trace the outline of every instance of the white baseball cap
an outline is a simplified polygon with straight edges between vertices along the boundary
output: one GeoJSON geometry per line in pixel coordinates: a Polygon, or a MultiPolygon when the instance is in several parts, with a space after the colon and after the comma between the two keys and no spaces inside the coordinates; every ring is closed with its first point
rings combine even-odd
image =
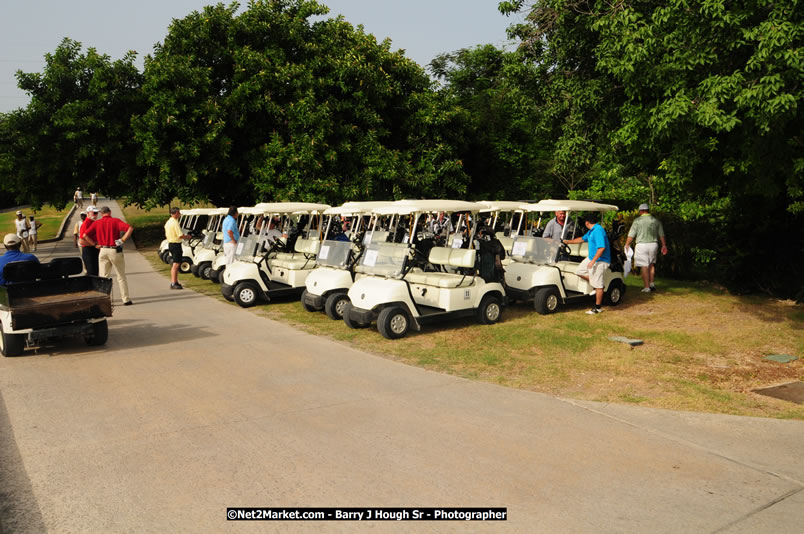
{"type": "Polygon", "coordinates": [[[15,245],[21,243],[21,238],[15,234],[11,233],[9,233],[5,235],[4,240],[4,245],[8,245],[10,246],[15,245]]]}
{"type": "Polygon", "coordinates": [[[97,212],[101,211],[96,207],[97,206],[91,205],[87,207],[86,211],[89,212],[97,212]]]}

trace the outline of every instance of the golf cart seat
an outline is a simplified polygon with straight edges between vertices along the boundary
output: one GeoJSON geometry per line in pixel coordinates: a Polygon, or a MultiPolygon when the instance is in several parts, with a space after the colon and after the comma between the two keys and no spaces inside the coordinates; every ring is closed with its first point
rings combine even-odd
{"type": "Polygon", "coordinates": [[[582,242],[580,243],[570,244],[566,245],[570,248],[570,256],[579,256],[582,258],[586,258],[588,255],[588,242],[582,242]]]}
{"type": "Polygon", "coordinates": [[[270,267],[278,267],[293,270],[297,270],[315,267],[315,257],[319,251],[321,243],[318,239],[304,239],[298,238],[295,244],[296,253],[278,253],[276,257],[269,260],[270,267]]]}
{"type": "Polygon", "coordinates": [[[498,232],[497,238],[500,242],[505,250],[507,255],[510,255],[513,247],[514,240],[512,237],[508,237],[500,234],[503,234],[498,232]]]}
{"type": "MultiPolygon", "coordinates": [[[[476,260],[476,251],[469,249],[459,249],[443,247],[433,247],[430,251],[428,262],[435,264],[456,268],[474,268],[476,260]]],[[[404,277],[410,282],[444,288],[454,288],[472,285],[474,277],[459,274],[434,272],[410,272],[404,277]]]]}

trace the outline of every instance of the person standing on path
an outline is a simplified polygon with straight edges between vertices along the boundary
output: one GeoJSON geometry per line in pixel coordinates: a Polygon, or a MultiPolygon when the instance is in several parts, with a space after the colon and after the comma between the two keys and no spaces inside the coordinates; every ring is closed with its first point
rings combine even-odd
{"type": "Polygon", "coordinates": [[[641,291],[646,294],[656,290],[654,282],[655,274],[655,268],[659,247],[659,241],[661,241],[661,255],[666,255],[668,251],[662,223],[649,213],[649,204],[640,204],[639,209],[639,215],[633,222],[628,234],[625,247],[629,247],[632,241],[637,241],[634,250],[634,264],[641,269],[644,287],[641,291]]]}
{"type": "Polygon", "coordinates": [[[0,258],[0,285],[5,286],[7,284],[2,275],[5,265],[12,262],[21,261],[32,261],[39,263],[38,258],[32,254],[20,252],[20,248],[22,244],[22,240],[18,235],[11,233],[5,235],[4,240],[4,245],[7,251],[0,258]]]}
{"type": "Polygon", "coordinates": [[[80,187],[78,187],[74,194],[74,202],[78,208],[83,208],[83,193],[80,187]]]}
{"type": "Polygon", "coordinates": [[[609,268],[611,261],[611,247],[605,231],[598,221],[597,214],[593,212],[587,214],[584,218],[584,223],[588,231],[582,236],[562,243],[571,244],[588,242],[588,257],[583,260],[576,270],[575,274],[589,281],[595,291],[595,307],[585,313],[592,315],[602,313],[601,305],[603,300],[604,277],[605,271],[609,268]]]}
{"type": "Polygon", "coordinates": [[[35,216],[31,215],[29,218],[29,224],[30,228],[29,233],[29,240],[30,246],[33,251],[37,251],[38,241],[38,229],[43,224],[35,220],[35,216]]]}
{"type": "Polygon", "coordinates": [[[168,242],[168,249],[172,255],[171,278],[170,289],[177,290],[183,289],[183,287],[178,281],[178,273],[183,254],[182,249],[182,241],[191,237],[191,235],[183,234],[178,221],[180,217],[180,210],[177,206],[170,209],[170,217],[165,224],[165,235],[168,242]]]}
{"type": "Polygon", "coordinates": [[[89,245],[99,249],[99,273],[101,277],[109,277],[113,267],[116,274],[123,304],[128,305],[134,304],[129,297],[128,287],[125,270],[125,263],[123,253],[123,243],[128,240],[133,231],[133,227],[121,220],[111,216],[111,210],[107,205],[100,209],[101,218],[93,223],[84,236],[89,245]]]}
{"type": "Polygon", "coordinates": [[[98,197],[97,192],[92,192],[90,196],[91,204],[93,205],[97,205],[97,203],[98,197]]]}
{"type": "Polygon", "coordinates": [[[16,234],[21,240],[21,248],[24,253],[30,252],[29,232],[30,230],[27,220],[22,211],[18,210],[16,214],[17,219],[15,220],[16,230],[16,234]]]}
{"type": "Polygon", "coordinates": [[[229,208],[227,217],[225,218],[222,226],[223,234],[223,248],[227,266],[233,262],[237,245],[241,237],[238,230],[237,221],[238,213],[236,207],[233,206],[229,208]]]}
{"type": "Polygon", "coordinates": [[[99,249],[90,245],[85,236],[89,229],[97,219],[99,210],[96,206],[88,206],[83,222],[79,230],[79,237],[78,242],[81,247],[81,254],[87,274],[97,276],[99,275],[99,249]]]}
{"type": "Polygon", "coordinates": [[[75,248],[79,248],[79,236],[81,227],[83,223],[87,218],[87,214],[83,211],[80,215],[80,221],[76,222],[74,226],[73,236],[74,238],[74,244],[75,248]]]}

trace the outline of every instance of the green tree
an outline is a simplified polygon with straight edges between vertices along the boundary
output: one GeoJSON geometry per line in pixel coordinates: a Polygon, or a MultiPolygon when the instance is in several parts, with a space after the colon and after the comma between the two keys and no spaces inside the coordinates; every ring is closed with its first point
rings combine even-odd
{"type": "Polygon", "coordinates": [[[135,119],[136,136],[143,149],[140,163],[149,170],[133,198],[140,203],[162,203],[176,195],[185,200],[208,199],[221,205],[271,199],[324,200],[333,203],[345,200],[460,193],[468,180],[448,140],[450,126],[458,117],[450,109],[442,109],[425,72],[400,52],[390,52],[390,42],[377,43],[375,38],[340,18],[311,22],[309,18],[326,14],[329,9],[312,0],[254,0],[239,14],[239,4],[210,6],[173,23],[166,38],[146,60],[144,89],[151,107],[135,119]]]}
{"type": "Polygon", "coordinates": [[[71,198],[76,187],[116,194],[125,192],[129,184],[137,178],[136,155],[137,150],[130,128],[130,114],[144,107],[140,89],[142,77],[134,65],[135,54],[131,52],[117,62],[91,48],[82,54],[80,43],[66,38],[53,53],[45,55],[46,65],[42,73],[17,73],[18,85],[30,95],[31,101],[26,108],[3,115],[0,124],[0,180],[5,190],[15,192],[17,202],[37,205],[46,202],[62,207],[71,198]]]}

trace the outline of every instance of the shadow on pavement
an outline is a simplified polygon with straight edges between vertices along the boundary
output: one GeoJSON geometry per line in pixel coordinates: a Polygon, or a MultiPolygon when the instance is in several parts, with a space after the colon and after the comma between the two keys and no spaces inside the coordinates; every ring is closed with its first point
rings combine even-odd
{"type": "Polygon", "coordinates": [[[7,534],[20,532],[46,532],[45,525],[17,446],[2,394],[0,392],[0,534],[7,534]]]}

